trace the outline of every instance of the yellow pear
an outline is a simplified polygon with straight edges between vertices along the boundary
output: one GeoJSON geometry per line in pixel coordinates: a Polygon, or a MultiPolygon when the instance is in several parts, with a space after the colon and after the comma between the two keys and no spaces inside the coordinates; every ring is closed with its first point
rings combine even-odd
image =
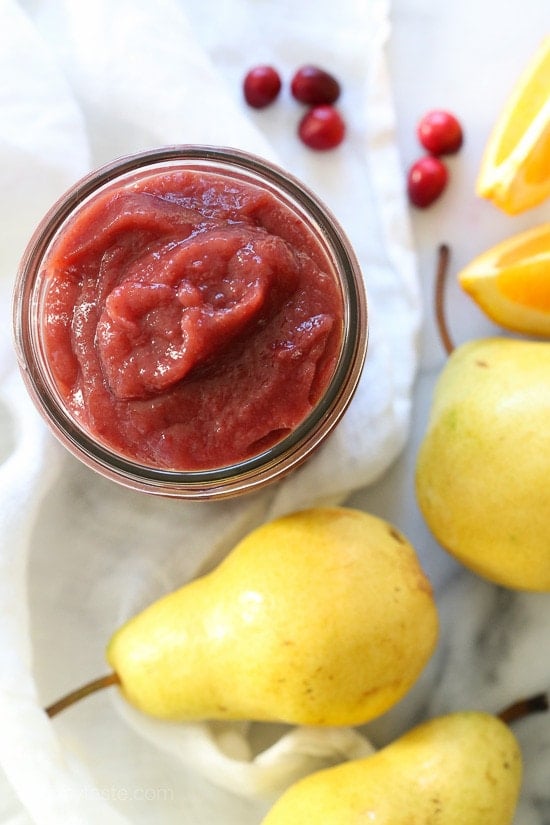
{"type": "Polygon", "coordinates": [[[419,725],[372,756],[338,765],[312,774],[294,785],[282,795],[263,821],[263,825],[387,825],[510,825],[513,820],[521,783],[521,755],[517,741],[507,725],[495,716],[486,713],[465,711],[439,717],[419,725]]]}
{"type": "Polygon", "coordinates": [[[411,545],[393,526],[378,518],[350,508],[320,508],[293,514],[267,523],[247,535],[215,570],[162,598],[115,632],[106,654],[128,702],[154,717],[176,720],[208,718],[269,720],[312,725],[347,725],[361,723],[384,712],[408,691],[429,659],[437,639],[437,614],[431,588],[411,545]]]}
{"type": "Polygon", "coordinates": [[[495,337],[468,342],[453,351],[438,381],[426,433],[417,457],[416,478],[417,500],[428,525],[440,544],[465,565],[483,577],[507,587],[535,591],[550,591],[550,343],[495,337]]]}

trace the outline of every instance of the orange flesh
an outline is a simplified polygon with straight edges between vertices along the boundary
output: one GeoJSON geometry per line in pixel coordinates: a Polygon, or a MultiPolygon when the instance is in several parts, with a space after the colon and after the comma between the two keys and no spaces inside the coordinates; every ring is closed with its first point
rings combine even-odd
{"type": "MultiPolygon", "coordinates": [[[[550,226],[547,231],[536,233],[529,233],[529,237],[509,245],[507,250],[498,255],[495,264],[498,268],[504,269],[511,265],[517,265],[520,261],[531,260],[538,257],[548,257],[550,254],[550,226]]],[[[548,264],[550,268],[550,258],[548,264]]]]}
{"type": "Polygon", "coordinates": [[[530,70],[531,79],[522,78],[517,85],[517,95],[521,94],[521,99],[516,99],[510,108],[511,113],[507,124],[500,137],[500,143],[495,158],[495,164],[498,165],[508,157],[523,135],[526,125],[533,121],[548,99],[549,93],[550,63],[550,50],[548,50],[539,64],[530,70]]]}
{"type": "Polygon", "coordinates": [[[550,266],[542,267],[533,262],[526,265],[504,271],[498,275],[497,280],[499,291],[510,300],[521,305],[534,308],[540,311],[550,313],[550,266]]]}

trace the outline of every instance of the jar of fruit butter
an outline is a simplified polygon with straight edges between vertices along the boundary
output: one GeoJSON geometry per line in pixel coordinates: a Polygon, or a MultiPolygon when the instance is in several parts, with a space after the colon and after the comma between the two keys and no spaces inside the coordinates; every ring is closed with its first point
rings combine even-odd
{"type": "Polygon", "coordinates": [[[362,276],[352,249],[337,221],[310,191],[283,170],[255,156],[231,149],[185,145],[170,146],[118,159],[83,178],[56,203],[37,228],[22,259],[15,288],[14,321],[17,354],[26,385],[40,412],[62,443],[89,467],[133,489],[175,497],[203,499],[238,495],[275,481],[302,463],[330,433],[346,409],[359,380],[367,345],[367,308],[362,276]]]}

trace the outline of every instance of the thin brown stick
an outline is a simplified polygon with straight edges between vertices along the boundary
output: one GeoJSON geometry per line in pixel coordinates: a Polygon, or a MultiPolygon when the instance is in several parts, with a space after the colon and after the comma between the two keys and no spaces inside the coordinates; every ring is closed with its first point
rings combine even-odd
{"type": "Polygon", "coordinates": [[[549,709],[549,702],[547,693],[540,693],[533,696],[523,699],[517,701],[502,710],[498,715],[500,719],[508,724],[534,713],[545,712],[549,709]]]}
{"type": "Polygon", "coordinates": [[[448,270],[450,255],[450,250],[447,244],[441,244],[438,249],[438,258],[436,274],[435,291],[435,312],[437,327],[441,342],[447,354],[450,355],[455,348],[448,329],[444,307],[445,287],[448,270]]]}
{"type": "Polygon", "coordinates": [[[113,672],[90,682],[71,692],[57,701],[53,703],[45,709],[46,714],[51,718],[82,699],[109,686],[120,684],[120,680],[117,674],[113,672]]]}

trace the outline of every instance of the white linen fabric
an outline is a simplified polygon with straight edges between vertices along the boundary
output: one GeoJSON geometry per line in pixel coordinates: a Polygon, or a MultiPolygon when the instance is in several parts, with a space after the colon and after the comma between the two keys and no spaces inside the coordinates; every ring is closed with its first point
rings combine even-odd
{"type": "Polygon", "coordinates": [[[274,796],[297,777],[317,767],[369,752],[371,746],[357,730],[320,730],[262,725],[162,724],[139,715],[112,690],[92,698],[50,722],[41,709],[43,704],[105,670],[104,648],[109,635],[124,619],[217,562],[243,534],[267,518],[306,506],[344,501],[349,493],[377,480],[401,451],[408,434],[411,391],[416,371],[420,300],[394,135],[393,113],[384,50],[390,29],[386,0],[297,3],[293,0],[228,0],[215,4],[168,0],[93,0],[0,0],[0,214],[4,234],[0,248],[0,490],[0,765],[3,770],[0,823],[86,825],[132,822],[256,824],[274,796]],[[18,260],[38,219],[64,190],[87,171],[119,155],[168,143],[202,143],[235,146],[273,159],[313,188],[342,222],[362,263],[369,299],[370,342],[366,367],[353,403],[328,443],[292,477],[256,495],[218,503],[188,503],[141,495],[100,478],[69,456],[56,442],[29,401],[16,368],[10,332],[10,298],[18,260]],[[331,69],[342,81],[341,109],[349,127],[345,144],[329,153],[314,153],[298,141],[295,127],[303,111],[287,90],[293,70],[307,62],[331,69]],[[269,109],[253,112],[242,100],[241,83],[246,69],[261,62],[279,67],[285,83],[280,99],[269,109]]]}

